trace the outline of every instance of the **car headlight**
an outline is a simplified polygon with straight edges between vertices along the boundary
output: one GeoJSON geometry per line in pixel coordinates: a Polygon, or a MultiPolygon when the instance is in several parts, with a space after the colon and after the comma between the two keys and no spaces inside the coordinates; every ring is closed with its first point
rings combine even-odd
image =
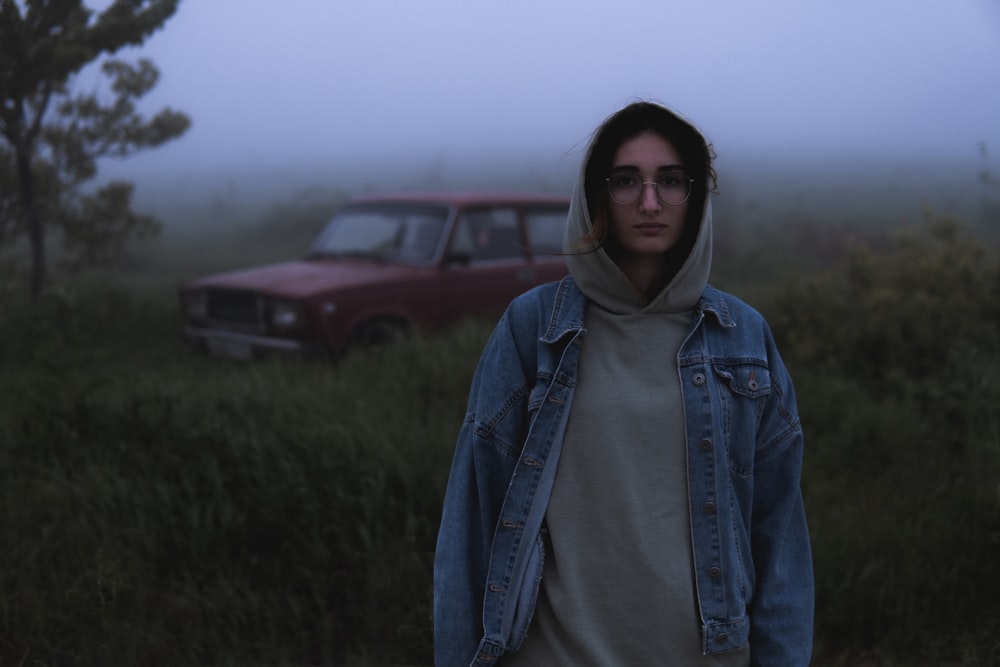
{"type": "Polygon", "coordinates": [[[208,310],[208,293],[204,290],[198,290],[185,294],[184,299],[184,312],[187,319],[194,321],[199,321],[207,318],[208,310]]]}
{"type": "Polygon", "coordinates": [[[302,303],[291,301],[276,300],[271,302],[270,317],[270,323],[275,329],[284,330],[289,330],[301,327],[304,321],[302,303]]]}

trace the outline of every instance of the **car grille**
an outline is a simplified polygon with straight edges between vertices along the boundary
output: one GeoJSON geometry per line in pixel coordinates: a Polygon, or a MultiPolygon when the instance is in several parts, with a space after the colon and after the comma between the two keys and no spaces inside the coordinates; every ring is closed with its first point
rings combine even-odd
{"type": "Polygon", "coordinates": [[[209,289],[208,294],[208,318],[215,322],[256,329],[263,329],[265,325],[263,301],[256,292],[240,290],[222,289],[209,289]]]}

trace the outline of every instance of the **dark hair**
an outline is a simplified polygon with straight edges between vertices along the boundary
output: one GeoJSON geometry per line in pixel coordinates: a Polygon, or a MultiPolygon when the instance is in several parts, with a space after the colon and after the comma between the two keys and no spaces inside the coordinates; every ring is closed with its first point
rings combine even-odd
{"type": "Polygon", "coordinates": [[[596,132],[585,171],[585,192],[592,228],[583,239],[585,246],[596,249],[606,240],[608,229],[608,192],[605,179],[609,175],[615,154],[622,144],[644,132],[652,131],[670,142],[680,155],[685,170],[694,180],[681,240],[676,250],[681,262],[688,255],[696,237],[708,194],[716,191],[716,175],[713,165],[715,155],[712,147],[692,125],[663,106],[649,102],[635,102],[613,114],[603,122],[596,132]]]}

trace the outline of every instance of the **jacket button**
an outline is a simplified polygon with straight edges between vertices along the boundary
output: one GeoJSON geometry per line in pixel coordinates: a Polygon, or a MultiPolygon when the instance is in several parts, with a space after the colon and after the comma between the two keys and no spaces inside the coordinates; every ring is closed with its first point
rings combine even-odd
{"type": "Polygon", "coordinates": [[[728,636],[726,633],[722,633],[717,636],[715,640],[717,644],[724,644],[728,642],[728,636]]]}
{"type": "Polygon", "coordinates": [[[721,570],[718,566],[714,566],[708,569],[708,573],[710,577],[714,578],[718,578],[721,574],[721,570]]]}
{"type": "Polygon", "coordinates": [[[706,438],[701,440],[699,444],[699,448],[703,451],[710,451],[713,447],[711,440],[706,438]]]}
{"type": "Polygon", "coordinates": [[[705,383],[706,379],[705,374],[701,372],[697,372],[693,375],[692,379],[695,385],[701,385],[705,383]]]}
{"type": "Polygon", "coordinates": [[[708,514],[714,514],[717,508],[714,502],[709,501],[704,504],[704,511],[708,514]]]}

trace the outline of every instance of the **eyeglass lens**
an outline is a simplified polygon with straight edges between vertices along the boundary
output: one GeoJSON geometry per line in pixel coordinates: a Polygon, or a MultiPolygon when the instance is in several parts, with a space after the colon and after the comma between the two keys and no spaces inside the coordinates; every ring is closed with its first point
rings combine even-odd
{"type": "Polygon", "coordinates": [[[653,186],[659,199],[663,204],[676,206],[684,203],[690,195],[691,187],[691,179],[683,172],[669,172],[660,175],[656,181],[643,181],[637,176],[633,174],[616,174],[606,179],[608,184],[610,197],[617,203],[621,205],[630,205],[639,200],[645,186],[653,186]]]}

